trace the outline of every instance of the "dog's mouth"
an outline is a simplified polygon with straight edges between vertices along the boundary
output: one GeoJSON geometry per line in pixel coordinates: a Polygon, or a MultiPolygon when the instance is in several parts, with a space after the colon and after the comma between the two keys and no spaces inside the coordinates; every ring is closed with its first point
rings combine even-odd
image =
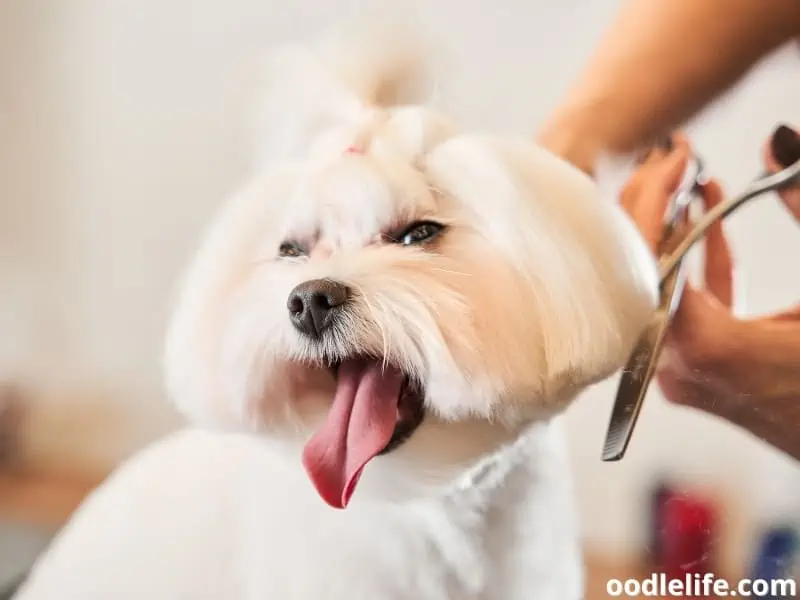
{"type": "Polygon", "coordinates": [[[305,446],[303,454],[303,464],[316,489],[325,502],[336,508],[346,508],[365,467],[375,457],[392,451],[404,443],[420,425],[424,417],[424,389],[399,368],[379,359],[360,356],[332,363],[331,369],[336,381],[336,391],[326,419],[305,446]]]}

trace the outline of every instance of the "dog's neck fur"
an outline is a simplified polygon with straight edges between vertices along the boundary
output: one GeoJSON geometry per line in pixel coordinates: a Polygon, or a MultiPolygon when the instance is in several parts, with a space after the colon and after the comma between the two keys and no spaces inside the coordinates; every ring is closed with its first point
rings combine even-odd
{"type": "MultiPolygon", "coordinates": [[[[372,588],[381,597],[478,600],[544,598],[559,600],[579,598],[581,587],[580,550],[575,533],[567,460],[558,417],[551,422],[535,424],[516,441],[478,464],[442,495],[400,504],[366,497],[356,498],[345,511],[333,511],[319,500],[291,465],[283,465],[291,482],[286,492],[286,503],[304,503],[305,525],[306,537],[283,548],[282,560],[306,560],[318,570],[301,594],[294,589],[290,597],[319,597],[327,585],[337,585],[342,574],[334,575],[334,569],[360,567],[352,576],[359,597],[372,588]],[[386,578],[395,583],[396,596],[386,595],[386,578]],[[543,573],[532,577],[527,566],[543,573]]],[[[253,564],[251,571],[263,574],[250,584],[262,593],[269,588],[272,597],[283,597],[284,589],[276,584],[271,547],[277,534],[274,521],[263,519],[264,494],[272,494],[280,482],[266,483],[253,475],[254,470],[266,472],[267,465],[252,465],[244,492],[251,508],[241,525],[249,530],[265,527],[264,535],[247,537],[262,539],[257,548],[248,547],[248,560],[262,561],[261,565],[253,564]]],[[[255,462],[272,461],[274,457],[263,455],[255,462]]]]}

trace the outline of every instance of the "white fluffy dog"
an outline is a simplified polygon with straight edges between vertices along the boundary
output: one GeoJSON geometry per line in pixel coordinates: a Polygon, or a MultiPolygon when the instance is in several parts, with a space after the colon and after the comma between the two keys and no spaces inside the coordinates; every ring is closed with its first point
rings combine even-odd
{"type": "Polygon", "coordinates": [[[583,595],[581,551],[558,415],[581,390],[618,370],[655,306],[657,285],[655,263],[637,232],[616,204],[601,200],[593,181],[525,139],[463,133],[443,116],[420,104],[424,67],[413,47],[381,35],[379,41],[348,37],[278,54],[267,101],[266,161],[249,184],[222,208],[188,273],[167,340],[166,379],[177,405],[205,429],[181,431],[136,455],[88,499],[37,566],[18,596],[18,600],[379,600],[571,600],[583,595]]]}

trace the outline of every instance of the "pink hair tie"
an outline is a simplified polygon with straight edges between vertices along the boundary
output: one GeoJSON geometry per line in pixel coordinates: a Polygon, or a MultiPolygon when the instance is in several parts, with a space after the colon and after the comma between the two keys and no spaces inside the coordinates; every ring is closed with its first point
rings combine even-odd
{"type": "Polygon", "coordinates": [[[363,154],[363,151],[359,148],[355,146],[350,146],[346,148],[345,153],[346,154],[363,154]]]}

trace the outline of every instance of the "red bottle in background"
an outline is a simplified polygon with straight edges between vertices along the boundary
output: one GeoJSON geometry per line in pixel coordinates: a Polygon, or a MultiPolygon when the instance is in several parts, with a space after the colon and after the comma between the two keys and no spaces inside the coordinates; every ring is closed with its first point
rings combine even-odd
{"type": "MultiPolygon", "coordinates": [[[[703,594],[702,582],[704,574],[711,573],[718,576],[715,570],[714,539],[718,534],[718,517],[714,506],[706,500],[683,493],[673,492],[661,502],[660,545],[660,563],[667,580],[677,579],[686,583],[684,588],[686,597],[698,596],[703,594]]],[[[709,590],[705,590],[706,595],[714,595],[708,594],[709,590]]]]}

